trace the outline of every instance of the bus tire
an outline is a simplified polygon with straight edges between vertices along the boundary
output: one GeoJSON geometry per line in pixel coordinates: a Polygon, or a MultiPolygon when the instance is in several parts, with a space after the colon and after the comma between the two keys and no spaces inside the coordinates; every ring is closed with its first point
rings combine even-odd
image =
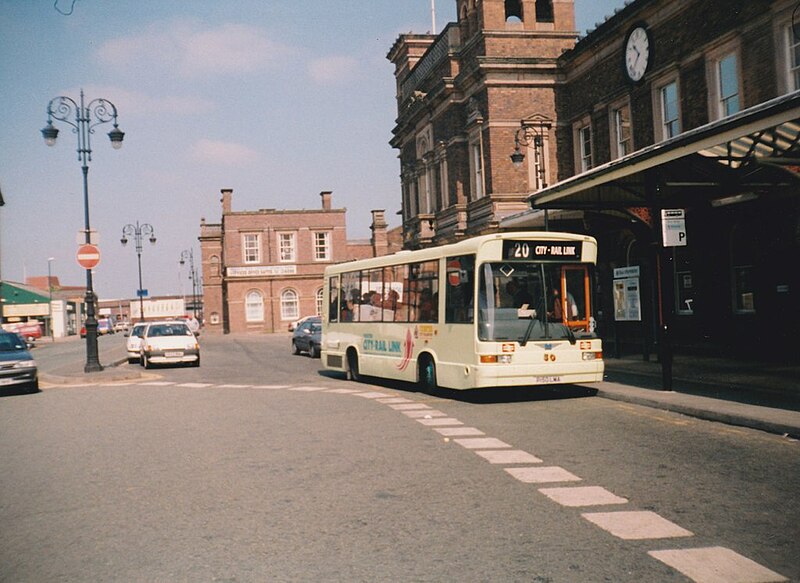
{"type": "Polygon", "coordinates": [[[433,357],[428,354],[422,354],[419,359],[418,372],[419,384],[423,391],[427,393],[435,391],[438,387],[436,377],[436,368],[433,357]]]}
{"type": "Polygon", "coordinates": [[[347,379],[356,382],[362,382],[362,377],[359,370],[358,357],[358,353],[354,350],[350,350],[347,354],[347,379]]]}

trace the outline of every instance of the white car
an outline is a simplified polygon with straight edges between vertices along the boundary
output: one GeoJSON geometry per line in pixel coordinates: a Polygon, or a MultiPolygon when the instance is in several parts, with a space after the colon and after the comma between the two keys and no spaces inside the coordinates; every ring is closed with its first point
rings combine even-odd
{"type": "Polygon", "coordinates": [[[200,366],[200,348],[196,337],[185,322],[169,321],[148,323],[142,336],[140,348],[140,364],[148,369],[155,364],[188,364],[195,366],[200,366]]]}
{"type": "Polygon", "coordinates": [[[134,363],[139,362],[140,356],[141,338],[147,325],[144,323],[134,324],[130,331],[125,333],[127,337],[126,346],[128,357],[128,363],[134,363]]]}

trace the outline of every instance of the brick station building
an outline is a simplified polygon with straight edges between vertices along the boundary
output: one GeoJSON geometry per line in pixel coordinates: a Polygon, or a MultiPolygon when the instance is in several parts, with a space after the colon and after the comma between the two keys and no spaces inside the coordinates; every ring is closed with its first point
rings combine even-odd
{"type": "Polygon", "coordinates": [[[398,114],[391,144],[400,151],[403,235],[406,248],[424,247],[497,230],[562,230],[594,235],[599,243],[594,316],[613,354],[642,352],[645,357],[667,345],[665,331],[682,350],[754,357],[794,356],[793,332],[800,324],[800,271],[794,268],[800,247],[800,23],[793,0],[632,0],[581,38],[575,30],[572,0],[456,0],[458,18],[437,35],[401,34],[387,56],[395,66],[398,114]],[[636,281],[638,314],[623,314],[613,297],[621,274],[636,281]],[[683,212],[685,236],[678,245],[668,244],[662,232],[661,210],[683,212]]]}
{"type": "Polygon", "coordinates": [[[208,223],[201,218],[200,235],[202,262],[205,333],[267,333],[287,330],[288,325],[301,317],[320,313],[322,304],[323,276],[324,268],[330,264],[392,253],[400,249],[399,230],[388,230],[383,210],[372,210],[372,237],[368,240],[348,240],[346,228],[346,209],[332,207],[332,192],[321,191],[321,207],[316,209],[233,211],[233,190],[224,188],[221,192],[222,217],[219,223],[208,223]]]}

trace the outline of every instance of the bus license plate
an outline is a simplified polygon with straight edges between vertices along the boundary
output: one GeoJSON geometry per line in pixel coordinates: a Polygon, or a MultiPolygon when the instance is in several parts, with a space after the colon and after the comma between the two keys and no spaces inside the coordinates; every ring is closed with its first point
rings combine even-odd
{"type": "Polygon", "coordinates": [[[557,383],[561,382],[561,376],[536,376],[535,380],[537,384],[546,384],[557,383]]]}
{"type": "Polygon", "coordinates": [[[165,352],[165,357],[170,358],[184,357],[183,356],[183,352],[181,351],[169,351],[165,352]]]}

